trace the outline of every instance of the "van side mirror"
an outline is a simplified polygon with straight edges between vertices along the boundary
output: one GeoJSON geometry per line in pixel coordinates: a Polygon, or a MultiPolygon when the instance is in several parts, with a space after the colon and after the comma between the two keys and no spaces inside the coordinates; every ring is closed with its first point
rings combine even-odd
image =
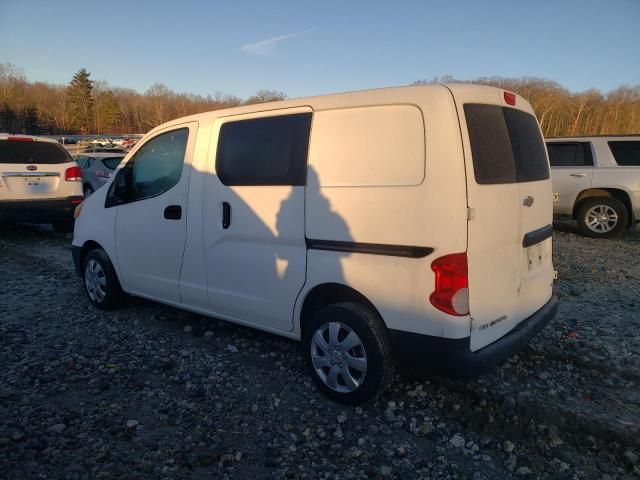
{"type": "Polygon", "coordinates": [[[120,205],[126,203],[129,199],[131,190],[130,187],[130,182],[131,174],[130,176],[131,169],[126,167],[126,166],[118,171],[110,187],[106,198],[105,207],[110,207],[120,205]]]}

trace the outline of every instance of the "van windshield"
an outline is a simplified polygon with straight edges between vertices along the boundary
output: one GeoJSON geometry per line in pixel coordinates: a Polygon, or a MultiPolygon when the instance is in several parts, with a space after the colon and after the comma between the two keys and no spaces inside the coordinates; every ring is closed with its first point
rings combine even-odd
{"type": "Polygon", "coordinates": [[[549,179],[549,169],[545,152],[545,148],[536,118],[525,112],[511,108],[485,104],[465,104],[464,109],[470,141],[476,182],[480,184],[499,184],[529,182],[549,179]]]}
{"type": "Polygon", "coordinates": [[[0,140],[0,163],[11,164],[28,164],[32,163],[39,164],[58,164],[72,162],[73,160],[65,149],[57,143],[32,141],[0,140]]]}

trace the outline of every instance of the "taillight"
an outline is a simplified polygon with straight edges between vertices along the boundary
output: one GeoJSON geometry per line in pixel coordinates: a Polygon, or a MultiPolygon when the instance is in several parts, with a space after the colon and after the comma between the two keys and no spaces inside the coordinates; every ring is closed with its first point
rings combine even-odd
{"type": "Polygon", "coordinates": [[[468,267],[467,257],[466,253],[457,253],[444,256],[437,259],[432,262],[431,267],[435,274],[435,290],[430,296],[430,302],[437,308],[442,311],[451,315],[460,316],[469,315],[468,267]]]}
{"type": "Polygon", "coordinates": [[[110,178],[110,172],[106,171],[95,171],[95,175],[98,177],[105,178],[110,178]]]}
{"type": "Polygon", "coordinates": [[[82,181],[82,171],[80,167],[79,166],[75,166],[73,167],[67,168],[65,172],[65,180],[68,181],[82,181]]]}
{"type": "Polygon", "coordinates": [[[503,96],[505,101],[508,105],[515,106],[516,104],[516,94],[511,92],[505,91],[504,90],[503,96]]]}

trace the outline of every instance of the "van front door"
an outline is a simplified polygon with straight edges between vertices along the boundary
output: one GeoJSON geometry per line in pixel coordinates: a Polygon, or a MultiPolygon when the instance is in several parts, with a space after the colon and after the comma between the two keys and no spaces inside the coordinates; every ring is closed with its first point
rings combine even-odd
{"type": "Polygon", "coordinates": [[[193,147],[197,129],[197,122],[191,122],[159,132],[144,143],[118,172],[109,192],[109,197],[117,203],[115,236],[117,258],[122,286],[129,292],[170,302],[180,302],[179,279],[186,238],[186,221],[187,195],[193,147]]]}
{"type": "Polygon", "coordinates": [[[240,322],[283,331],[292,331],[294,303],[306,279],[306,246],[304,232],[304,199],[311,112],[307,107],[282,111],[222,118],[215,123],[210,152],[215,153],[215,174],[206,176],[203,215],[203,229],[208,295],[213,311],[219,316],[240,322]]]}

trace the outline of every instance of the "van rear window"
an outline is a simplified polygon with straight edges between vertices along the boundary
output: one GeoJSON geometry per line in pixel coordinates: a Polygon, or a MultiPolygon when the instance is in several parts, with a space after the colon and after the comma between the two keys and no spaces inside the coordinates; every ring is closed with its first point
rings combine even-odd
{"type": "Polygon", "coordinates": [[[545,152],[545,147],[535,117],[520,110],[494,105],[480,104],[465,104],[464,109],[472,152],[475,178],[478,184],[496,184],[517,183],[544,180],[549,178],[549,169],[545,152]]]}
{"type": "Polygon", "coordinates": [[[27,164],[31,163],[40,164],[58,164],[72,162],[72,158],[62,146],[56,143],[48,142],[28,141],[0,140],[0,163],[11,164],[27,164]]]}

